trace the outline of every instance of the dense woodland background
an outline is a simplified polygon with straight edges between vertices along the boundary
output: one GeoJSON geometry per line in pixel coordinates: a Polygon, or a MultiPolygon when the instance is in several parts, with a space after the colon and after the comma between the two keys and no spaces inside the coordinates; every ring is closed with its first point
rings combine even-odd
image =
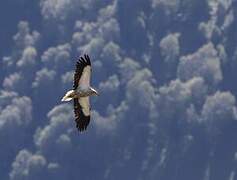
{"type": "Polygon", "coordinates": [[[237,0],[61,0],[9,0],[0,3],[0,55],[1,59],[0,72],[0,180],[7,180],[122,180],[237,180],[237,111],[236,106],[237,84],[237,0]],[[60,100],[66,90],[72,89],[72,78],[76,59],[85,52],[91,55],[93,66],[92,84],[100,91],[101,96],[91,98],[92,110],[92,120],[87,132],[80,134],[75,127],[72,103],[61,103],[60,100]]]}

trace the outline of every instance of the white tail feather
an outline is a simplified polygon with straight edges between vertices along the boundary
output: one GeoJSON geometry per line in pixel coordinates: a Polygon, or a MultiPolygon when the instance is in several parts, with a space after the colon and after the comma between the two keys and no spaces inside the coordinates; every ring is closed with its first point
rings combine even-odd
{"type": "Polygon", "coordinates": [[[73,99],[73,98],[69,96],[75,91],[73,90],[71,90],[67,92],[61,100],[62,101],[69,101],[73,99]]]}
{"type": "Polygon", "coordinates": [[[62,101],[71,101],[72,99],[73,98],[69,98],[64,96],[61,100],[62,101]]]}

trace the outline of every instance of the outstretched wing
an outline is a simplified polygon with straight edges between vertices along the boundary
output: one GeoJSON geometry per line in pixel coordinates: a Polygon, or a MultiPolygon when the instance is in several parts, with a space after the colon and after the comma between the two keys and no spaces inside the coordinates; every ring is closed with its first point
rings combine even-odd
{"type": "Polygon", "coordinates": [[[76,63],[76,69],[74,75],[74,81],[73,88],[75,91],[78,87],[82,89],[88,89],[90,85],[91,69],[91,64],[90,59],[88,55],[84,55],[84,57],[80,57],[80,58],[76,63]]]}
{"type": "Polygon", "coordinates": [[[76,127],[77,127],[79,131],[85,131],[90,121],[90,110],[89,97],[81,97],[80,99],[76,98],[74,100],[74,109],[75,117],[76,127]]]}

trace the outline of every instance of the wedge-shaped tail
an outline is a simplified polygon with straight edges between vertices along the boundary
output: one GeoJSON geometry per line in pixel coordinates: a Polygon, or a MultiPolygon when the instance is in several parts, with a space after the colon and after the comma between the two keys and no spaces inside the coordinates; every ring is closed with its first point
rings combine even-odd
{"type": "Polygon", "coordinates": [[[74,94],[74,90],[71,90],[67,92],[61,100],[62,101],[71,101],[73,99],[75,92],[74,94]]]}

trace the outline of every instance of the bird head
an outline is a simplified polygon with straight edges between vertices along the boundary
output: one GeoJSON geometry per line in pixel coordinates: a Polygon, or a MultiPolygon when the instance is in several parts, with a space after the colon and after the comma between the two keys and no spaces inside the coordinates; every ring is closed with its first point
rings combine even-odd
{"type": "Polygon", "coordinates": [[[99,94],[95,89],[91,88],[90,88],[92,92],[92,96],[93,95],[99,96],[99,94]]]}

